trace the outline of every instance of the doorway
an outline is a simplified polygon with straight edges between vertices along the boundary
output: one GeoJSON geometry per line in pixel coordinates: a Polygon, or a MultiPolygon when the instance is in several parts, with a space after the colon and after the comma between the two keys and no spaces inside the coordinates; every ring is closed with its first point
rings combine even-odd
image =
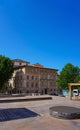
{"type": "Polygon", "coordinates": [[[47,94],[47,87],[45,90],[45,94],[47,94]]]}

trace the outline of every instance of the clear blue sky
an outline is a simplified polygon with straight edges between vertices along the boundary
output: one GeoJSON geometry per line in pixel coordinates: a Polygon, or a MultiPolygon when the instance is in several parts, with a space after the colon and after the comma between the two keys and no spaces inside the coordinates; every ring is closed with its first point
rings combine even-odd
{"type": "Polygon", "coordinates": [[[80,67],[80,16],[80,0],[0,0],[0,54],[7,56],[13,59],[17,58],[25,60],[32,62],[30,63],[32,64],[37,62],[42,64],[47,67],[55,68],[61,70],[64,65],[69,62],[80,67]]]}

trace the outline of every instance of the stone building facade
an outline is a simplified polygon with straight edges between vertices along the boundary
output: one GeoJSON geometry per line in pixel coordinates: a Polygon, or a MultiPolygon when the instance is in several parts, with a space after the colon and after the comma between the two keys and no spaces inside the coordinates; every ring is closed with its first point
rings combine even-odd
{"type": "Polygon", "coordinates": [[[13,60],[14,67],[14,71],[12,79],[10,80],[10,84],[12,87],[14,92],[17,93],[26,93],[27,95],[30,94],[56,94],[57,90],[57,81],[56,83],[58,73],[57,72],[58,70],[56,69],[46,68],[43,66],[37,63],[37,64],[32,65],[31,66],[29,62],[27,62],[20,60],[17,59],[13,60]]]}

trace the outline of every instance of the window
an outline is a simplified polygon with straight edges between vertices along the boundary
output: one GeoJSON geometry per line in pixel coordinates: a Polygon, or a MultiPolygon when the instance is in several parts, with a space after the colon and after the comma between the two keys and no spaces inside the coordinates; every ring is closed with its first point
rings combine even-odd
{"type": "Polygon", "coordinates": [[[39,70],[36,68],[35,71],[36,72],[39,70]]]}
{"type": "Polygon", "coordinates": [[[37,84],[36,82],[35,87],[38,87],[38,83],[37,84]]]}
{"type": "Polygon", "coordinates": [[[27,82],[26,85],[26,87],[29,87],[29,82],[27,82]]]}
{"type": "Polygon", "coordinates": [[[38,80],[38,77],[34,78],[37,80],[38,80]]]}
{"type": "Polygon", "coordinates": [[[21,61],[19,64],[20,65],[22,65],[21,61]]]}
{"type": "Polygon", "coordinates": [[[29,75],[27,75],[27,80],[29,80],[29,75]]]}
{"type": "Polygon", "coordinates": [[[29,90],[27,90],[26,93],[29,93],[29,90]]]}
{"type": "Polygon", "coordinates": [[[30,71],[30,69],[28,68],[26,68],[26,73],[29,73],[30,71]]]}
{"type": "Polygon", "coordinates": [[[32,80],[34,80],[34,76],[32,76],[32,80]]]}
{"type": "Polygon", "coordinates": [[[34,83],[33,84],[32,82],[31,87],[34,87],[34,83]]]}

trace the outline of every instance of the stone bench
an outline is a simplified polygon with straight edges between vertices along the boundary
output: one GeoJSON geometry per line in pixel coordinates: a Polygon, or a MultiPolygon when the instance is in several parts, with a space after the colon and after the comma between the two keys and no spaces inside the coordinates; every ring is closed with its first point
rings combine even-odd
{"type": "Polygon", "coordinates": [[[80,109],[78,108],[65,106],[54,106],[56,107],[51,107],[49,110],[51,116],[58,118],[69,119],[80,119],[80,109]]]}

